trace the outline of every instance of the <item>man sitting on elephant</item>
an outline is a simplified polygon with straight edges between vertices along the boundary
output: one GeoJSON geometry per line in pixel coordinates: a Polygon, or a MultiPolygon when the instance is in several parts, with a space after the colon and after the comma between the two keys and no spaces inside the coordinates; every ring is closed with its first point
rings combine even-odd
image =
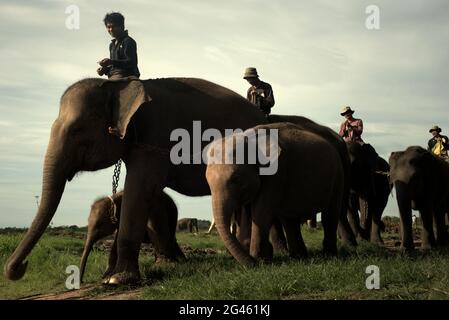
{"type": "Polygon", "coordinates": [[[247,92],[247,98],[251,103],[255,105],[267,116],[271,113],[271,109],[275,103],[274,99],[273,92],[271,85],[267,83],[260,80],[256,68],[251,67],[245,70],[244,79],[248,81],[251,86],[247,92]]]}
{"type": "Polygon", "coordinates": [[[428,151],[444,160],[449,161],[448,151],[449,147],[449,138],[446,136],[440,135],[442,129],[435,125],[429,131],[433,136],[428,142],[428,151]]]}
{"type": "Polygon", "coordinates": [[[104,23],[108,32],[113,38],[109,46],[110,58],[104,58],[99,63],[101,67],[97,69],[97,73],[101,76],[106,74],[109,79],[118,79],[126,77],[132,77],[139,78],[140,74],[139,70],[137,66],[138,62],[137,57],[137,46],[135,40],[128,35],[128,31],[125,30],[124,21],[124,16],[120,13],[117,12],[107,13],[104,19],[104,23]]]}
{"type": "Polygon", "coordinates": [[[361,119],[357,119],[353,117],[354,110],[347,106],[343,108],[341,115],[347,119],[341,124],[339,134],[346,142],[357,142],[362,144],[364,143],[361,137],[363,130],[363,122],[361,119]]]}

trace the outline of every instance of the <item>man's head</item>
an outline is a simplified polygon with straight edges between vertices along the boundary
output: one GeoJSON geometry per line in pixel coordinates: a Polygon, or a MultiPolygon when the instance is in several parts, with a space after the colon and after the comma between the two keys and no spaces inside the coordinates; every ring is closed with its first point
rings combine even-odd
{"type": "Polygon", "coordinates": [[[430,134],[431,132],[434,137],[440,136],[439,135],[439,133],[443,130],[436,125],[434,126],[429,130],[430,134]]]}
{"type": "Polygon", "coordinates": [[[246,67],[245,73],[243,78],[247,80],[250,85],[256,85],[261,82],[260,81],[256,68],[251,67],[247,68],[246,67]]]}
{"type": "Polygon", "coordinates": [[[124,17],[121,13],[117,12],[107,13],[103,21],[109,34],[114,38],[118,37],[123,33],[125,29],[124,24],[124,17]]]}
{"type": "Polygon", "coordinates": [[[352,110],[350,106],[345,106],[342,111],[341,114],[343,116],[347,119],[352,119],[353,117],[354,110],[352,110]]]}

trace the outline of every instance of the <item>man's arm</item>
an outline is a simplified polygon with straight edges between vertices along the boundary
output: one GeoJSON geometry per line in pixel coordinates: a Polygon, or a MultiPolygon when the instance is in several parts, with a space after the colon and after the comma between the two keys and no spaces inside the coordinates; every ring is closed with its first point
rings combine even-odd
{"type": "Polygon", "coordinates": [[[447,136],[442,136],[442,142],[443,146],[447,151],[449,148],[449,140],[447,136]]]}
{"type": "Polygon", "coordinates": [[[271,85],[267,84],[267,86],[264,91],[265,95],[265,97],[263,100],[263,108],[269,108],[271,109],[274,105],[275,104],[273,92],[271,85]]]}
{"type": "Polygon", "coordinates": [[[137,65],[137,46],[135,41],[128,38],[123,42],[124,52],[125,58],[123,59],[117,59],[111,60],[112,62],[112,66],[120,68],[125,68],[132,67],[137,65]]]}
{"type": "Polygon", "coordinates": [[[433,147],[434,145],[433,140],[434,142],[434,139],[430,139],[428,142],[428,146],[427,150],[430,152],[432,152],[433,147]]]}
{"type": "Polygon", "coordinates": [[[357,136],[361,136],[361,135],[363,132],[363,122],[362,120],[358,120],[356,123],[356,126],[353,126],[352,129],[357,136]]]}
{"type": "Polygon", "coordinates": [[[339,136],[344,137],[346,136],[346,121],[344,121],[340,126],[339,136]]]}

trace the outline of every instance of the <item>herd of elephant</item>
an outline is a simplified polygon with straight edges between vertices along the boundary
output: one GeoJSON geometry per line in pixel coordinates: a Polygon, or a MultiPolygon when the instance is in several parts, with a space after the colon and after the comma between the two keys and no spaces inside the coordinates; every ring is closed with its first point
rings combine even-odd
{"type": "MultiPolygon", "coordinates": [[[[66,184],[80,171],[94,171],[109,167],[122,158],[127,170],[123,192],[96,201],[92,206],[86,243],[81,265],[83,274],[88,254],[97,239],[117,230],[103,282],[107,284],[128,284],[140,281],[138,260],[141,243],[149,241],[153,244],[157,260],[179,261],[186,259],[176,240],[177,210],[173,200],[162,190],[167,187],[187,196],[211,195],[213,214],[218,232],[227,249],[238,262],[244,265],[254,265],[258,259],[271,261],[277,240],[285,236],[288,253],[294,258],[307,256],[307,250],[301,235],[300,224],[320,213],[324,232],[323,250],[330,255],[337,255],[337,235],[343,244],[354,245],[362,239],[381,243],[382,215],[393,185],[396,190],[402,225],[402,246],[407,249],[413,248],[412,221],[412,208],[420,211],[423,223],[422,244],[424,248],[447,244],[449,238],[445,221],[449,203],[449,164],[435,157],[421,147],[409,147],[404,151],[392,153],[388,162],[381,158],[370,144],[346,143],[331,129],[301,116],[271,115],[267,117],[239,94],[211,82],[192,78],[169,78],[139,81],[127,79],[116,80],[85,79],[72,84],[61,97],[59,114],[52,127],[44,164],[41,202],[37,213],[28,231],[3,268],[7,278],[13,280],[21,279],[26,269],[26,259],[55,214],[66,184]],[[202,130],[215,129],[224,135],[225,129],[253,130],[257,134],[267,129],[278,129],[279,151],[276,158],[278,169],[275,175],[259,175],[258,170],[263,164],[204,163],[200,164],[173,164],[170,160],[170,151],[176,142],[171,140],[171,131],[181,128],[192,134],[192,121],[201,121],[202,130]],[[108,133],[110,125],[116,123],[123,139],[108,133]],[[237,227],[234,234],[229,230],[233,218],[237,227]],[[436,237],[432,230],[435,221],[436,237]]],[[[224,146],[239,133],[209,143],[211,147],[224,146]]],[[[210,141],[201,141],[201,147],[205,148],[210,141]]]]}

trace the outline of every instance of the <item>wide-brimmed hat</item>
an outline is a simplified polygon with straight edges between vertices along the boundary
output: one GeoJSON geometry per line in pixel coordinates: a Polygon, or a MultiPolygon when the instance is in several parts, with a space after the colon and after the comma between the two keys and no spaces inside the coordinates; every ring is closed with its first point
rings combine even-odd
{"type": "Polygon", "coordinates": [[[429,131],[429,132],[436,131],[439,133],[443,130],[437,125],[433,126],[429,131]]]}
{"type": "Polygon", "coordinates": [[[350,108],[352,107],[348,106],[344,106],[346,107],[343,107],[341,114],[343,116],[345,116],[347,114],[353,114],[355,111],[350,108]]]}
{"type": "Polygon", "coordinates": [[[258,76],[256,68],[252,67],[248,67],[250,68],[246,68],[243,79],[252,78],[256,78],[260,77],[258,76]]]}

